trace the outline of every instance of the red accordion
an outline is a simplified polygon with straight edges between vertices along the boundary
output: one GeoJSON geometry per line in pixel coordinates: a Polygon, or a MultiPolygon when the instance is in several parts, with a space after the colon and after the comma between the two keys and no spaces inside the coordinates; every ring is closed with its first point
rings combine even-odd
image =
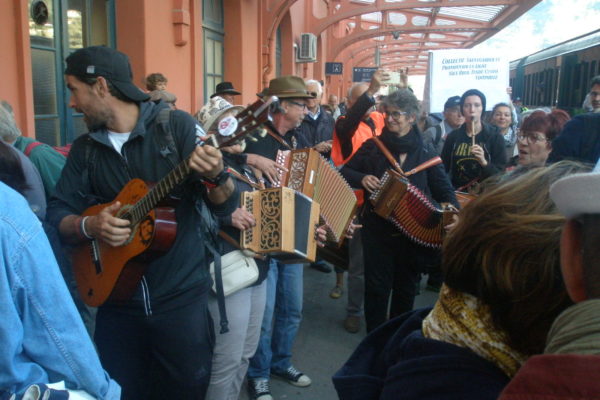
{"type": "Polygon", "coordinates": [[[381,188],[371,194],[370,199],[376,214],[391,222],[408,237],[415,242],[429,247],[438,248],[443,244],[444,226],[450,223],[454,211],[439,209],[429,200],[427,196],[400,174],[391,169],[386,171],[381,179],[381,188]]]}

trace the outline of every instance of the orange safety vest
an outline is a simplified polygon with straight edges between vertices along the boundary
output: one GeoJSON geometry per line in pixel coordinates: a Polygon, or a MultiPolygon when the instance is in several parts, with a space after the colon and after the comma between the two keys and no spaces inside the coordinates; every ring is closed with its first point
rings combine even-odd
{"type": "MultiPolygon", "coordinates": [[[[366,140],[373,137],[373,131],[370,126],[363,121],[362,120],[359,124],[352,137],[352,153],[344,159],[342,155],[341,144],[334,129],[332,148],[331,151],[331,159],[336,167],[340,167],[350,159],[366,140]]],[[[385,124],[385,119],[383,114],[375,111],[369,115],[375,125],[375,135],[380,135],[385,124]]],[[[364,201],[364,189],[359,189],[354,191],[358,201],[358,206],[362,205],[364,201]]],[[[343,116],[339,118],[345,118],[343,116]]]]}

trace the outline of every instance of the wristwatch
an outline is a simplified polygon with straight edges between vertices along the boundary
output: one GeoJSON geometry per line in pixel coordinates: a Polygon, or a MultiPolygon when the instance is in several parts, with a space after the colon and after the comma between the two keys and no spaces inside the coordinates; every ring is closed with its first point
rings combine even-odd
{"type": "Polygon", "coordinates": [[[212,178],[204,178],[204,181],[208,183],[212,186],[215,187],[223,185],[227,180],[230,176],[230,175],[226,168],[224,168],[216,177],[212,178]]]}

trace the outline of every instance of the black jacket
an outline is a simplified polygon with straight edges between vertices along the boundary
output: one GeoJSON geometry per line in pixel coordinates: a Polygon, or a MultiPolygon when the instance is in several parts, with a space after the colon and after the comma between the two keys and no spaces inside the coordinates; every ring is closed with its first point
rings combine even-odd
{"type": "MultiPolygon", "coordinates": [[[[368,139],[359,149],[340,171],[340,172],[352,187],[363,188],[361,181],[364,176],[371,175],[381,178],[385,171],[392,168],[391,164],[377,146],[374,139],[368,139]]],[[[411,183],[419,189],[430,199],[438,203],[449,202],[459,207],[453,188],[442,166],[438,165],[412,175],[408,178],[411,183]]],[[[416,150],[408,153],[402,167],[404,171],[408,171],[436,156],[435,150],[430,145],[425,147],[420,136],[413,129],[411,133],[417,135],[417,141],[418,145],[416,150]]],[[[363,216],[363,223],[371,227],[376,226],[383,229],[388,233],[397,233],[397,228],[390,222],[385,220],[374,213],[370,202],[365,201],[365,210],[363,216]]],[[[398,161],[400,154],[390,150],[394,158],[398,161]]]]}
{"type": "Polygon", "coordinates": [[[335,124],[335,132],[340,142],[342,155],[344,159],[350,156],[354,150],[352,146],[352,138],[361,121],[366,123],[373,130],[373,134],[376,135],[374,122],[369,118],[363,119],[365,114],[368,111],[372,109],[375,104],[375,99],[366,92],[359,97],[353,105],[346,113],[344,118],[338,118],[335,124]]]}
{"type": "Polygon", "coordinates": [[[297,131],[296,136],[298,140],[298,148],[312,148],[317,144],[325,141],[332,140],[335,122],[332,116],[321,107],[319,115],[316,120],[307,114],[297,131]]]}
{"type": "Polygon", "coordinates": [[[600,156],[600,113],[589,113],[576,116],[565,124],[561,132],[552,142],[552,150],[548,158],[548,163],[553,163],[566,159],[573,160],[595,164],[598,160],[600,156]]]}
{"type": "Polygon", "coordinates": [[[459,188],[473,181],[479,181],[504,170],[507,162],[504,140],[497,127],[484,123],[481,132],[475,136],[475,142],[483,148],[485,157],[488,163],[485,167],[482,167],[471,154],[471,147],[472,139],[466,134],[466,123],[459,128],[451,132],[447,137],[440,155],[443,161],[445,167],[455,188],[459,188]]]}
{"type": "Polygon", "coordinates": [[[332,378],[334,386],[340,400],[360,400],[369,399],[392,400],[495,400],[510,380],[497,366],[468,349],[444,342],[424,337],[422,330],[422,322],[432,309],[427,308],[410,312],[391,320],[369,334],[358,346],[348,360],[332,378]]]}
{"type": "Polygon", "coordinates": [[[255,141],[247,139],[246,142],[246,146],[244,152],[247,153],[257,154],[272,160],[275,160],[279,150],[289,150],[290,148],[295,149],[297,148],[297,140],[296,136],[297,130],[294,129],[287,132],[282,138],[290,147],[286,146],[274,138],[270,134],[266,134],[264,137],[258,136],[255,141]]]}
{"type": "MultiPolygon", "coordinates": [[[[166,156],[162,156],[155,137],[160,127],[155,122],[160,109],[167,106],[163,103],[144,102],[140,104],[140,113],[137,123],[122,150],[122,155],[117,152],[110,142],[106,128],[83,135],[75,140],[48,210],[48,221],[57,228],[64,217],[74,214],[78,215],[92,205],[112,201],[127,182],[134,178],[139,178],[147,182],[157,182],[172,169],[172,161],[166,156]]],[[[213,205],[206,199],[206,189],[193,173],[174,193],[180,198],[175,208],[177,224],[177,234],[173,245],[167,253],[151,262],[132,300],[122,307],[136,314],[140,313],[150,314],[160,308],[166,310],[194,300],[198,292],[204,292],[210,288],[211,280],[208,270],[209,259],[202,244],[206,239],[200,230],[201,218],[198,209],[208,206],[217,215],[229,215],[235,208],[238,196],[236,192],[222,205],[213,205]]],[[[197,123],[189,114],[177,110],[171,112],[170,119],[171,132],[178,152],[181,159],[188,156],[196,146],[197,123]]]]}

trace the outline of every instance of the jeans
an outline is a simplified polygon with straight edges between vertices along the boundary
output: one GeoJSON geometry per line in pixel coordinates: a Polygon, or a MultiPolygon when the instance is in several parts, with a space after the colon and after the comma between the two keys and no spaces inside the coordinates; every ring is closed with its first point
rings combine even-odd
{"type": "Polygon", "coordinates": [[[291,366],[291,351],[300,323],[302,316],[303,286],[303,264],[284,264],[272,259],[267,278],[267,297],[258,348],[254,356],[250,361],[248,372],[248,377],[253,379],[260,378],[268,378],[271,370],[283,371],[291,366]]]}

